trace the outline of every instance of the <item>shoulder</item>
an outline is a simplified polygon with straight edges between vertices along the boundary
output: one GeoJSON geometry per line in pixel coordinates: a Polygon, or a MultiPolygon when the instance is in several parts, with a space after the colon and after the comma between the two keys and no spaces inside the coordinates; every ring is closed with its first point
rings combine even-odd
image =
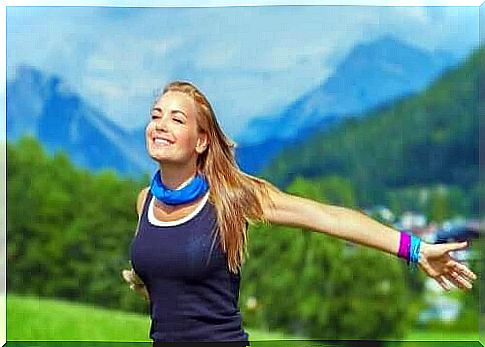
{"type": "Polygon", "coordinates": [[[143,207],[144,203],[146,199],[147,194],[149,190],[149,187],[144,187],[139,193],[137,198],[136,207],[137,213],[140,217],[143,207]]]}

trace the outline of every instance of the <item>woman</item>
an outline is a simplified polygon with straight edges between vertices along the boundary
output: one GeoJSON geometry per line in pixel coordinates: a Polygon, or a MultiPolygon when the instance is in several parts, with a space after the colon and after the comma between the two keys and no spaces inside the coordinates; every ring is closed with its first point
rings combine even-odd
{"type": "Polygon", "coordinates": [[[146,144],[149,155],[161,165],[150,185],[139,193],[137,204],[139,226],[131,246],[132,270],[124,270],[123,276],[132,288],[150,300],[151,329],[150,336],[154,341],[235,341],[247,342],[248,336],[242,328],[238,307],[239,275],[246,246],[248,222],[267,222],[311,229],[400,256],[411,263],[417,263],[420,269],[439,283],[446,290],[450,289],[449,282],[462,289],[470,289],[477,276],[465,266],[451,258],[449,252],[465,248],[466,243],[432,245],[383,225],[354,210],[325,204],[284,193],[266,181],[243,173],[238,168],[233,154],[234,145],[224,134],[218,124],[211,106],[203,94],[193,84],[177,81],[167,85],[152,107],[151,119],[146,129],[146,144]]]}

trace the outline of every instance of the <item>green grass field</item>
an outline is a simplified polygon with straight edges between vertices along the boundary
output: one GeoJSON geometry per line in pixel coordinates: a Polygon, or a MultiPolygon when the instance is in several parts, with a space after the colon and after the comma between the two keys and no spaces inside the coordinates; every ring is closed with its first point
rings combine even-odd
{"type": "MultiPolygon", "coordinates": [[[[150,320],[148,316],[133,314],[121,311],[110,310],[66,301],[36,298],[7,294],[7,340],[79,340],[102,341],[150,341],[149,334],[150,320]]],[[[245,329],[250,336],[250,340],[262,340],[291,339],[292,337],[277,333],[272,333],[251,329],[245,329]]]]}
{"type": "MultiPolygon", "coordinates": [[[[22,340],[78,340],[101,341],[150,341],[148,334],[150,322],[149,317],[120,311],[110,310],[64,301],[20,296],[7,294],[7,341],[22,340]]],[[[436,332],[414,331],[407,336],[407,340],[449,340],[453,341],[464,340],[478,341],[478,333],[458,333],[448,331],[436,332]]],[[[281,333],[267,332],[249,328],[245,328],[252,341],[304,339],[300,337],[290,336],[281,333]]]]}

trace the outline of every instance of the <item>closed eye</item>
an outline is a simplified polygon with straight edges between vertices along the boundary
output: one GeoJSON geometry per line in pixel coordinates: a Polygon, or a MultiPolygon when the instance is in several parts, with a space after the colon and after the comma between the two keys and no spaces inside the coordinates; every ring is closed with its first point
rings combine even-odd
{"type": "Polygon", "coordinates": [[[158,111],[154,110],[150,112],[150,116],[152,120],[155,119],[160,118],[161,116],[161,115],[158,111]]]}

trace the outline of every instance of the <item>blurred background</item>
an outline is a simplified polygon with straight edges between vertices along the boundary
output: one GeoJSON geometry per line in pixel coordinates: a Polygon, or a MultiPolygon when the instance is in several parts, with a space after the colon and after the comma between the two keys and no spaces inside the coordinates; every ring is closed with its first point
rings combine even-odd
{"type": "MultiPolygon", "coordinates": [[[[409,231],[430,243],[470,240],[471,247],[454,255],[480,273],[480,198],[484,189],[479,183],[479,116],[482,112],[484,51],[479,37],[479,7],[286,6],[201,8],[7,7],[7,303],[7,340],[33,340],[149,341],[148,304],[122,281],[121,270],[129,267],[129,247],[136,226],[135,199],[140,189],[147,185],[156,167],[145,152],[144,133],[151,104],[162,86],[173,79],[191,80],[208,96],[226,133],[237,142],[236,156],[242,170],[269,180],[285,191],[327,203],[358,209],[388,225],[409,231]]],[[[424,340],[477,340],[480,314],[478,282],[468,294],[455,289],[448,293],[393,256],[305,230],[276,226],[254,225],[249,232],[249,257],[242,270],[240,309],[250,340],[303,339],[424,340]]]]}

